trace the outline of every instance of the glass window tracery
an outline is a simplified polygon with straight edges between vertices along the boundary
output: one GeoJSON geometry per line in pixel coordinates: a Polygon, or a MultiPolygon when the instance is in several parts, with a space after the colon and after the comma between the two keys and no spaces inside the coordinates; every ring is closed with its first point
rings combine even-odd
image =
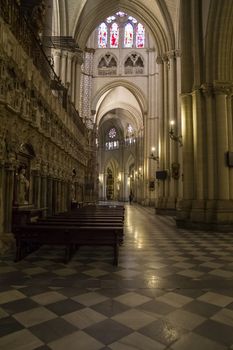
{"type": "Polygon", "coordinates": [[[118,48],[119,34],[119,27],[117,23],[115,22],[111,25],[110,30],[110,48],[118,48]]]}
{"type": "Polygon", "coordinates": [[[98,47],[101,48],[106,48],[107,46],[107,26],[104,22],[100,24],[98,32],[98,47]]]}
{"type": "Polygon", "coordinates": [[[115,128],[111,128],[109,131],[108,135],[110,139],[111,138],[112,139],[116,137],[117,133],[116,134],[116,129],[115,128]]]}
{"type": "Polygon", "coordinates": [[[98,30],[98,48],[118,48],[120,44],[121,47],[130,48],[134,47],[139,48],[145,48],[145,30],[144,26],[140,23],[138,23],[137,19],[131,16],[129,16],[124,12],[120,11],[115,14],[106,18],[106,20],[99,25],[98,30]]]}
{"type": "Polygon", "coordinates": [[[133,27],[131,23],[127,23],[125,26],[124,35],[124,47],[127,48],[132,48],[133,46],[133,27]]]}
{"type": "Polygon", "coordinates": [[[139,22],[136,28],[136,48],[144,48],[145,40],[145,31],[144,26],[140,23],[139,22]]]}

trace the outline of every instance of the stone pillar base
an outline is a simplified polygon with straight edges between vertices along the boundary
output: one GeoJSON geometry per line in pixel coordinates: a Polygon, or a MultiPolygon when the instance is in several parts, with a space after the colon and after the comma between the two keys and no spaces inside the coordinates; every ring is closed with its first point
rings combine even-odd
{"type": "Polygon", "coordinates": [[[190,202],[190,208],[188,211],[188,205],[184,206],[184,201],[181,202],[181,209],[177,213],[177,217],[176,221],[178,227],[182,228],[203,230],[225,232],[233,231],[233,201],[227,200],[219,200],[197,201],[198,200],[190,202]]]}
{"type": "Polygon", "coordinates": [[[176,214],[176,209],[177,199],[172,197],[167,197],[169,198],[159,198],[157,201],[155,213],[159,215],[166,215],[175,216],[176,214]]]}
{"type": "Polygon", "coordinates": [[[10,251],[15,250],[15,239],[13,234],[11,233],[5,233],[0,235],[0,255],[3,255],[10,251]]]}

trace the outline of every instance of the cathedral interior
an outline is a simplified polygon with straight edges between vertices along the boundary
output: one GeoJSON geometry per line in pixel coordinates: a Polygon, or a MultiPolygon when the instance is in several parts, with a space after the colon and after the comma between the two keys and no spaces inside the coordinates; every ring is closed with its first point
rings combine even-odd
{"type": "Polygon", "coordinates": [[[227,0],[0,0],[0,349],[5,350],[103,350],[164,350],[216,350],[233,349],[233,67],[233,1],[227,0]],[[64,246],[70,259],[64,263],[64,246]],[[35,244],[35,234],[40,236],[39,246],[35,244]],[[114,246],[114,264],[112,264],[112,250],[108,245],[114,246]]]}

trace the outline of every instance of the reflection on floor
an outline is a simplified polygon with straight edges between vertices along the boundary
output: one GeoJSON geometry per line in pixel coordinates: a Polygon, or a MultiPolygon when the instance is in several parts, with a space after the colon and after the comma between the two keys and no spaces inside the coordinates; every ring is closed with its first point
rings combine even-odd
{"type": "Polygon", "coordinates": [[[112,252],[107,248],[81,248],[67,266],[61,262],[65,252],[60,248],[52,252],[48,247],[44,247],[21,262],[14,263],[12,254],[0,260],[0,350],[44,350],[48,349],[61,350],[94,350],[101,349],[128,350],[132,349],[149,350],[171,349],[178,350],[210,350],[233,349],[233,235],[228,233],[215,233],[191,232],[176,229],[173,218],[166,217],[155,217],[151,209],[142,208],[135,205],[126,205],[125,242],[120,249],[119,267],[112,267],[112,252]]]}

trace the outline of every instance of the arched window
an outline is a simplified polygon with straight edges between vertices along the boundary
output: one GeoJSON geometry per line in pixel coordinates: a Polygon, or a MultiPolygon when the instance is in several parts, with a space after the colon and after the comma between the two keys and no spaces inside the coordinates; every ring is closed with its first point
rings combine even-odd
{"type": "Polygon", "coordinates": [[[106,48],[107,46],[107,26],[104,22],[102,23],[101,23],[98,29],[98,47],[101,48],[106,48]]]}
{"type": "Polygon", "coordinates": [[[114,127],[112,128],[108,131],[107,138],[107,143],[106,141],[105,146],[106,150],[110,151],[111,150],[119,149],[119,140],[117,138],[117,132],[115,128],[114,127]]]}
{"type": "Polygon", "coordinates": [[[144,26],[140,23],[138,23],[136,30],[136,48],[144,48],[145,42],[145,31],[144,26]]]}
{"type": "Polygon", "coordinates": [[[125,141],[125,145],[128,146],[133,145],[136,141],[134,133],[134,130],[131,124],[127,124],[126,135],[125,141]]]}
{"type": "Polygon", "coordinates": [[[119,28],[117,23],[115,22],[111,25],[110,30],[110,48],[118,48],[119,38],[119,28]]]}
{"type": "Polygon", "coordinates": [[[126,48],[145,48],[145,30],[144,26],[140,23],[138,23],[137,19],[131,16],[124,12],[120,11],[111,16],[107,17],[98,27],[98,48],[119,48],[117,47],[126,48]]]}
{"type": "Polygon", "coordinates": [[[132,48],[133,46],[133,28],[132,24],[128,23],[125,25],[124,36],[124,47],[127,48],[132,48]]]}
{"type": "Polygon", "coordinates": [[[109,138],[111,138],[112,139],[116,137],[117,133],[116,134],[116,129],[115,128],[111,128],[109,131],[109,138]]]}

